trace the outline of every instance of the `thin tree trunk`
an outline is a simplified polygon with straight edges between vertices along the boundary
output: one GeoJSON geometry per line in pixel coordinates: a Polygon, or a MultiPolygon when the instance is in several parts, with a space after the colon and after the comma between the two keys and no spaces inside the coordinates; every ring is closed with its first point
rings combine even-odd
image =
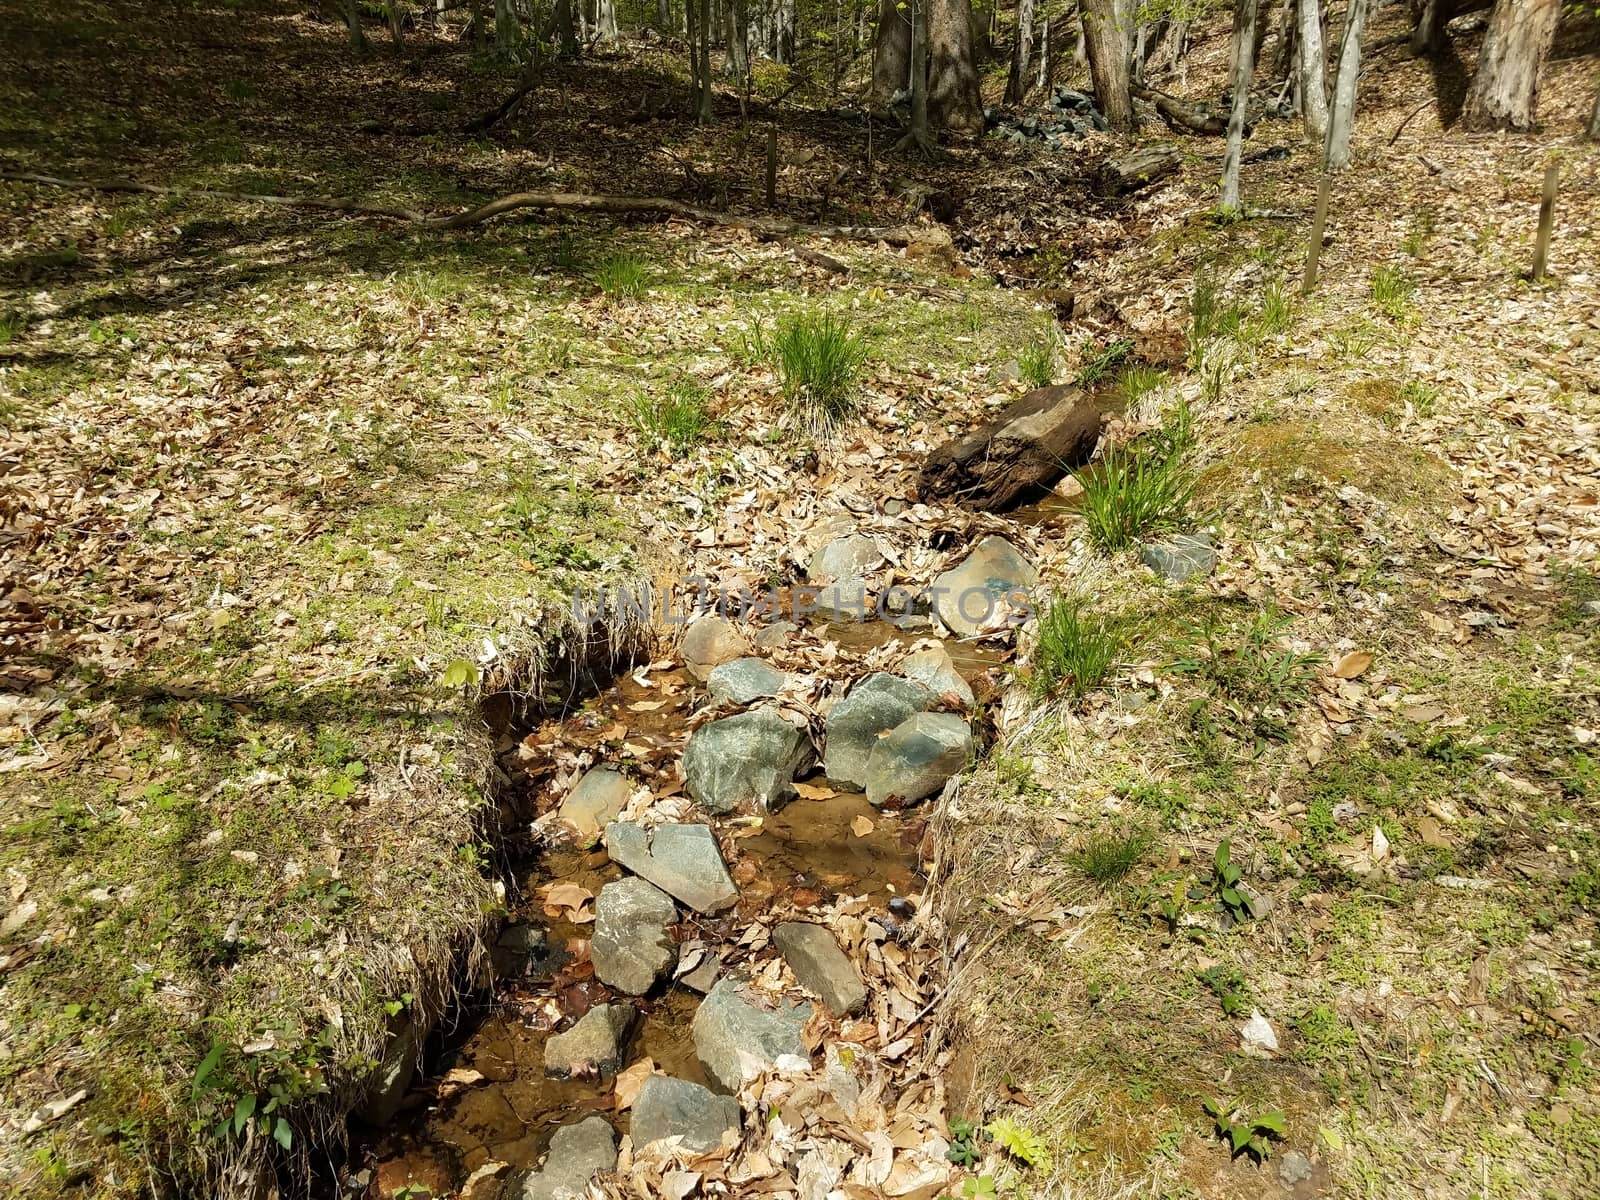
{"type": "Polygon", "coordinates": [[[1588,128],[1588,137],[1593,140],[1600,141],[1600,88],[1597,88],[1596,97],[1588,128]]]}
{"type": "Polygon", "coordinates": [[[1231,107],[1224,160],[1221,206],[1225,211],[1233,212],[1240,208],[1240,166],[1244,128],[1246,123],[1259,12],[1259,0],[1237,0],[1233,25],[1231,89],[1231,107]]]}
{"type": "Polygon", "coordinates": [[[571,0],[555,0],[555,6],[550,21],[559,40],[559,53],[565,57],[576,57],[578,53],[578,45],[572,12],[571,0]]]}
{"type": "Polygon", "coordinates": [[[1409,41],[1410,52],[1415,56],[1430,55],[1443,49],[1445,41],[1444,26],[1449,14],[1446,10],[1446,0],[1423,0],[1423,4],[1409,41]]]}
{"type": "Polygon", "coordinates": [[[794,59],[797,18],[796,0],[777,0],[775,18],[773,57],[774,61],[781,64],[792,64],[794,59]]]}
{"type": "Polygon", "coordinates": [[[714,119],[710,50],[711,35],[710,24],[710,0],[697,0],[697,18],[698,28],[697,49],[692,48],[692,52],[697,53],[699,68],[699,83],[696,119],[699,123],[708,124],[714,119]]]}
{"type": "Polygon", "coordinates": [[[727,68],[730,75],[741,81],[748,77],[750,72],[748,46],[747,0],[730,0],[727,28],[727,68]]]}
{"type": "Polygon", "coordinates": [[[1349,0],[1329,120],[1324,159],[1325,170],[1338,171],[1346,168],[1350,161],[1350,144],[1360,70],[1361,40],[1372,0],[1349,0]]]}
{"type": "Polygon", "coordinates": [[[1328,125],[1328,106],[1326,80],[1326,63],[1319,0],[1299,0],[1299,37],[1300,85],[1303,125],[1307,138],[1316,143],[1325,143],[1328,125]]]}
{"type": "Polygon", "coordinates": [[[656,23],[658,31],[664,34],[671,32],[673,27],[672,16],[671,0],[657,0],[656,13],[656,23]]]}
{"type": "Polygon", "coordinates": [[[1539,77],[1554,40],[1561,9],[1561,0],[1497,0],[1479,55],[1478,63],[1464,111],[1464,124],[1470,129],[1532,129],[1536,121],[1539,77]]]}
{"type": "Polygon", "coordinates": [[[596,32],[599,39],[608,42],[616,40],[619,35],[615,0],[596,0],[596,32]]]}
{"type": "Polygon", "coordinates": [[[1028,89],[1028,77],[1033,55],[1033,32],[1034,0],[1016,0],[1016,31],[1004,99],[1007,104],[1021,103],[1025,97],[1028,89]]]}
{"type": "Polygon", "coordinates": [[[358,0],[342,0],[341,7],[344,19],[348,29],[350,44],[358,53],[365,54],[369,49],[369,44],[363,27],[358,0]]]}
{"type": "Polygon", "coordinates": [[[1131,132],[1136,126],[1130,87],[1128,41],[1116,0],[1080,0],[1091,76],[1097,98],[1110,126],[1119,132],[1131,132]]]}
{"type": "Polygon", "coordinates": [[[928,108],[926,10],[928,0],[905,0],[910,21],[910,91],[911,125],[909,131],[895,146],[895,150],[914,148],[929,154],[935,152],[936,146],[931,135],[928,108]]]}
{"type": "Polygon", "coordinates": [[[1054,43],[1051,36],[1052,22],[1048,14],[1044,17],[1040,42],[1038,87],[1041,92],[1047,91],[1051,85],[1055,66],[1055,58],[1054,43]]]}
{"type": "Polygon", "coordinates": [[[895,94],[906,87],[910,76],[912,55],[909,16],[909,9],[902,11],[896,0],[880,0],[877,29],[875,38],[872,81],[869,96],[870,107],[879,113],[888,109],[895,94]]]}
{"type": "Polygon", "coordinates": [[[933,121],[944,130],[963,135],[980,133],[983,126],[982,102],[974,57],[970,0],[927,0],[928,26],[928,104],[933,121]]]}

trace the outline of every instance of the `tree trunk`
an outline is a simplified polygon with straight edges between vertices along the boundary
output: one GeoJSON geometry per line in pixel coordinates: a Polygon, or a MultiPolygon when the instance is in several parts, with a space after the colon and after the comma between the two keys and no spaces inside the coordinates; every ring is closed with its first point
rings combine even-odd
{"type": "Polygon", "coordinates": [[[619,37],[615,0],[596,0],[596,32],[601,41],[614,41],[619,37]]]}
{"type": "Polygon", "coordinates": [[[1410,53],[1417,57],[1434,54],[1443,48],[1445,43],[1444,26],[1450,14],[1447,10],[1447,0],[1424,0],[1409,42],[1410,53]]]}
{"type": "Polygon", "coordinates": [[[1103,163],[1097,174],[1097,181],[1100,192],[1113,196],[1127,195],[1146,187],[1178,171],[1182,164],[1181,154],[1174,145],[1167,143],[1156,143],[1141,147],[1103,163]]]}
{"type": "Polygon", "coordinates": [[[748,0],[731,0],[727,25],[727,63],[728,73],[738,80],[745,80],[750,74],[748,47],[749,41],[747,10],[748,0]]]}
{"type": "Polygon", "coordinates": [[[869,98],[871,109],[880,112],[887,111],[895,94],[908,86],[910,77],[911,47],[909,8],[902,12],[896,0],[880,0],[877,30],[874,45],[873,72],[869,98]]]}
{"type": "Polygon", "coordinates": [[[792,64],[794,59],[797,24],[797,7],[796,0],[777,0],[775,10],[773,56],[773,60],[780,64],[792,64]]]}
{"type": "Polygon", "coordinates": [[[1034,0],[1016,0],[1016,27],[1014,45],[1004,98],[1006,104],[1017,104],[1022,102],[1028,90],[1028,77],[1033,55],[1033,30],[1034,0]]]}
{"type": "Polygon", "coordinates": [[[1047,92],[1052,85],[1055,66],[1055,54],[1054,43],[1051,36],[1053,23],[1047,13],[1043,20],[1040,44],[1038,82],[1037,86],[1041,93],[1047,92]]]}
{"type": "Polygon", "coordinates": [[[1325,142],[1328,125],[1328,105],[1326,83],[1326,62],[1318,0],[1299,0],[1299,38],[1300,86],[1303,124],[1307,138],[1317,143],[1325,142]]]}
{"type": "Polygon", "coordinates": [[[927,79],[927,56],[926,11],[928,0],[905,0],[910,18],[910,93],[911,123],[909,131],[895,146],[896,151],[913,147],[931,155],[936,149],[930,130],[927,79]]]}
{"type": "Polygon", "coordinates": [[[1360,70],[1361,40],[1372,0],[1350,0],[1347,12],[1328,127],[1324,161],[1325,170],[1340,171],[1349,165],[1351,136],[1360,70]]]}
{"type": "Polygon", "coordinates": [[[1260,0],[1236,0],[1233,26],[1231,88],[1231,106],[1224,160],[1221,206],[1224,211],[1233,212],[1240,208],[1240,163],[1253,69],[1260,0]]]}
{"type": "Polygon", "coordinates": [[[671,0],[657,0],[656,13],[656,23],[658,31],[664,34],[671,33],[673,26],[671,0]]]}
{"type": "Polygon", "coordinates": [[[970,0],[926,0],[928,28],[928,104],[932,118],[940,128],[956,134],[969,135],[981,133],[983,125],[982,103],[974,57],[970,0]]]}
{"type": "Polygon", "coordinates": [[[1502,129],[1530,130],[1536,122],[1539,75],[1552,45],[1561,10],[1561,0],[1497,0],[1488,26],[1464,112],[1464,122],[1469,129],[1485,130],[1502,129]]]}
{"type": "Polygon", "coordinates": [[[343,0],[341,7],[349,33],[350,45],[358,52],[364,54],[370,49],[362,23],[358,0],[343,0]]]}
{"type": "Polygon", "coordinates": [[[1045,493],[1068,472],[1089,462],[1100,437],[1101,421],[1099,410],[1079,388],[1071,385],[1056,385],[1033,390],[1006,407],[995,420],[966,436],[948,441],[929,454],[917,479],[920,500],[951,499],[965,508],[981,511],[1003,511],[1045,493]]]}
{"type": "Polygon", "coordinates": [[[1111,128],[1124,133],[1134,131],[1136,124],[1130,88],[1128,40],[1118,10],[1116,0],[1080,0],[1091,77],[1097,98],[1111,128]]]}
{"type": "Polygon", "coordinates": [[[710,124],[714,116],[713,109],[712,80],[710,64],[710,0],[697,0],[699,33],[697,41],[698,49],[699,77],[698,100],[696,119],[699,123],[710,124]]]}
{"type": "Polygon", "coordinates": [[[559,41],[559,53],[565,57],[577,57],[578,47],[571,6],[571,0],[556,0],[551,21],[559,41]]]}

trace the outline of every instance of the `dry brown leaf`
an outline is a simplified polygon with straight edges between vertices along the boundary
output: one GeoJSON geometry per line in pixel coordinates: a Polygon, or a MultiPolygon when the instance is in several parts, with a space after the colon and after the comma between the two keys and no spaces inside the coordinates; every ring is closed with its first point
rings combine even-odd
{"type": "Polygon", "coordinates": [[[803,799],[812,800],[825,800],[835,796],[839,793],[830,786],[797,782],[793,784],[797,794],[803,799]]]}
{"type": "Polygon", "coordinates": [[[1332,673],[1337,678],[1349,680],[1357,678],[1366,673],[1374,661],[1374,655],[1367,651],[1354,651],[1343,656],[1335,666],[1332,673]]]}
{"type": "Polygon", "coordinates": [[[647,1057],[619,1072],[614,1081],[615,1107],[620,1112],[630,1108],[643,1084],[655,1072],[655,1065],[652,1059],[647,1057]]]}
{"type": "Polygon", "coordinates": [[[540,889],[541,898],[546,914],[554,918],[565,916],[574,923],[581,923],[595,919],[593,910],[594,892],[573,883],[557,882],[540,889]]]}
{"type": "Polygon", "coordinates": [[[875,824],[872,819],[863,814],[855,816],[851,823],[851,831],[857,838],[865,837],[875,829],[875,824]]]}

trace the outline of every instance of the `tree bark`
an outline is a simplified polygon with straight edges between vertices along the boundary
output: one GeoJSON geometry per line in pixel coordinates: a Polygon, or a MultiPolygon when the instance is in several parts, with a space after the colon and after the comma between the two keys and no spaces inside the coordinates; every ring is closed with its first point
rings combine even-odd
{"type": "Polygon", "coordinates": [[[911,124],[907,134],[894,146],[895,151],[914,148],[931,155],[937,148],[930,132],[927,79],[927,55],[926,12],[928,0],[906,0],[910,21],[910,94],[911,124]]]}
{"type": "Polygon", "coordinates": [[[1600,88],[1597,88],[1596,97],[1587,132],[1590,139],[1600,141],[1600,88]]]}
{"type": "Polygon", "coordinates": [[[1223,210],[1231,212],[1240,209],[1240,163],[1253,69],[1260,0],[1236,0],[1232,39],[1231,108],[1227,129],[1223,173],[1221,204],[1223,210]]]}
{"type": "Polygon", "coordinates": [[[1115,0],[1081,0],[1084,34],[1092,81],[1097,98],[1110,126],[1118,132],[1132,132],[1136,126],[1130,84],[1128,40],[1115,0]]]}
{"type": "Polygon", "coordinates": [[[1176,133],[1209,136],[1223,136],[1227,131],[1227,122],[1213,112],[1186,104],[1166,94],[1147,87],[1134,86],[1133,95],[1152,103],[1165,124],[1176,133]]]}
{"type": "Polygon", "coordinates": [[[1323,143],[1326,138],[1328,122],[1328,106],[1326,80],[1326,60],[1318,0],[1299,0],[1299,41],[1300,87],[1303,125],[1307,138],[1317,143],[1323,143]]]}
{"type": "Polygon", "coordinates": [[[928,28],[928,104],[931,117],[940,128],[959,135],[975,135],[983,129],[982,102],[976,70],[972,36],[972,16],[970,0],[926,0],[928,28]]]}
{"type": "Polygon", "coordinates": [[[1561,10],[1561,0],[1497,0],[1485,35],[1463,116],[1467,129],[1532,129],[1536,121],[1539,75],[1552,46],[1561,10]]]}
{"type": "Polygon", "coordinates": [[[1435,53],[1443,48],[1445,40],[1444,25],[1449,16],[1447,9],[1447,0],[1424,0],[1409,41],[1409,49],[1413,56],[1419,57],[1435,53]]]}
{"type": "Polygon", "coordinates": [[[1372,0],[1350,0],[1347,11],[1328,127],[1323,166],[1329,171],[1341,171],[1350,163],[1350,144],[1360,70],[1361,40],[1372,0]]]}
{"type": "Polygon", "coordinates": [[[1002,511],[1040,495],[1071,470],[1086,464],[1092,456],[1101,432],[1100,412],[1078,387],[1057,385],[1033,390],[1006,407],[995,420],[967,436],[946,442],[930,454],[919,474],[918,495],[920,500],[951,499],[964,507],[981,511],[1002,511]]]}
{"type": "Polygon", "coordinates": [[[1033,55],[1033,30],[1034,0],[1016,0],[1016,26],[1013,50],[1004,98],[1006,104],[1017,104],[1023,102],[1028,89],[1028,81],[1033,55]]]}
{"type": "Polygon", "coordinates": [[[749,36],[747,0],[730,0],[727,27],[727,72],[736,79],[743,80],[749,76],[749,36]]]}
{"type": "Polygon", "coordinates": [[[671,32],[673,28],[671,0],[657,0],[656,11],[656,22],[658,31],[664,34],[671,32]]]}
{"type": "Polygon", "coordinates": [[[369,46],[362,23],[358,0],[342,0],[341,6],[343,17],[348,29],[350,44],[358,53],[367,53],[369,46]]]}
{"type": "Polygon", "coordinates": [[[1105,194],[1113,196],[1127,195],[1146,187],[1179,170],[1182,163],[1181,153],[1171,143],[1156,143],[1141,147],[1103,163],[1097,175],[1099,189],[1105,194]]]}
{"type": "Polygon", "coordinates": [[[703,124],[710,124],[714,117],[713,107],[712,78],[710,64],[710,0],[697,0],[699,33],[696,50],[699,66],[699,82],[696,120],[703,124]]]}
{"type": "Polygon", "coordinates": [[[879,112],[887,111],[895,94],[908,86],[910,77],[911,45],[910,8],[902,11],[895,0],[880,0],[877,28],[875,37],[872,81],[869,96],[871,108],[879,112]]]}
{"type": "Polygon", "coordinates": [[[619,33],[615,4],[615,0],[596,0],[596,32],[599,39],[607,42],[617,40],[619,33]]]}
{"type": "Polygon", "coordinates": [[[570,0],[556,0],[552,14],[551,21],[558,38],[560,54],[564,57],[576,57],[578,53],[578,45],[570,0]]]}

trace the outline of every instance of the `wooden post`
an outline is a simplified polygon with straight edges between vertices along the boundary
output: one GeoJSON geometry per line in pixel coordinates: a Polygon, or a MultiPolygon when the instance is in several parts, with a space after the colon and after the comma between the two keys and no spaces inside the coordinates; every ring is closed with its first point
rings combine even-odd
{"type": "Polygon", "coordinates": [[[769,126],[767,131],[765,187],[766,203],[769,208],[775,206],[776,196],[777,152],[777,132],[775,126],[769,126]]]}
{"type": "Polygon", "coordinates": [[[1536,283],[1545,277],[1548,250],[1552,231],[1559,170],[1557,162],[1551,162],[1546,167],[1532,270],[1532,278],[1536,283]]]}
{"type": "Polygon", "coordinates": [[[1325,169],[1320,180],[1307,255],[1306,265],[1301,290],[1302,295],[1309,295],[1317,280],[1318,267],[1330,197],[1331,176],[1325,169]]]}

